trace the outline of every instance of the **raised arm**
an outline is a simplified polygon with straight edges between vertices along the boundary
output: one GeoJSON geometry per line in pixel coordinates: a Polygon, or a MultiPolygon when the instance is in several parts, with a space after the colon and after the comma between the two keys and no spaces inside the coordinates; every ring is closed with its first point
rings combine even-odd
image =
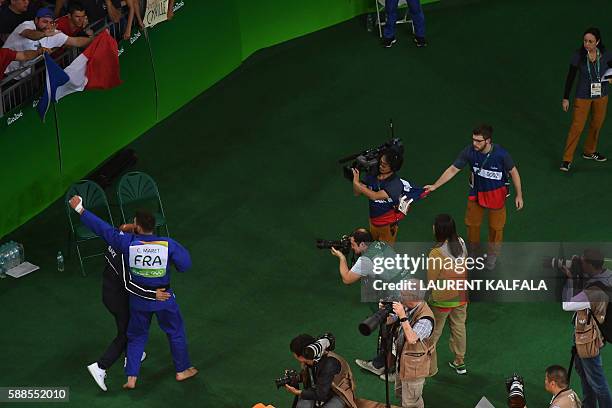
{"type": "Polygon", "coordinates": [[[93,232],[104,240],[115,249],[123,253],[126,252],[131,240],[131,236],[120,233],[120,231],[114,228],[109,224],[84,208],[82,204],[82,198],[79,196],[73,196],[69,202],[70,206],[78,213],[81,215],[81,221],[93,232]]]}
{"type": "Polygon", "coordinates": [[[384,200],[389,198],[388,194],[384,190],[376,191],[376,192],[368,188],[365,184],[361,183],[359,178],[360,176],[359,170],[353,168],[353,191],[356,196],[363,194],[370,200],[384,200]]]}

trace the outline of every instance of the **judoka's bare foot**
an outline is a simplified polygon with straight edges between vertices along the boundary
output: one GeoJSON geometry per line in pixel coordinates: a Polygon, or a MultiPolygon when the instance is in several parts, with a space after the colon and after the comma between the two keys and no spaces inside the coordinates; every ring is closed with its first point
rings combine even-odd
{"type": "Polygon", "coordinates": [[[123,386],[124,389],[133,389],[136,387],[136,383],[137,377],[135,376],[128,376],[127,381],[123,386]]]}
{"type": "Polygon", "coordinates": [[[176,380],[179,381],[183,381],[191,377],[195,376],[198,372],[198,371],[195,367],[191,367],[183,371],[176,374],[176,380]]]}

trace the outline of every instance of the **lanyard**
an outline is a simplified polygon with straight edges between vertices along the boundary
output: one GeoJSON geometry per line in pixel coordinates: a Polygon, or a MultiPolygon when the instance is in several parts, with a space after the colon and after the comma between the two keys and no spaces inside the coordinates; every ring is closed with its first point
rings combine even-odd
{"type": "Polygon", "coordinates": [[[590,82],[592,83],[597,82],[601,82],[600,67],[600,55],[598,47],[596,50],[596,60],[593,64],[595,68],[597,81],[593,81],[593,78],[591,74],[591,62],[589,58],[588,52],[587,51],[586,58],[587,69],[589,76],[590,82]]]}
{"type": "Polygon", "coordinates": [[[494,147],[493,143],[491,146],[491,149],[487,154],[483,162],[477,172],[475,172],[477,176],[484,167],[493,151],[494,147]]]}

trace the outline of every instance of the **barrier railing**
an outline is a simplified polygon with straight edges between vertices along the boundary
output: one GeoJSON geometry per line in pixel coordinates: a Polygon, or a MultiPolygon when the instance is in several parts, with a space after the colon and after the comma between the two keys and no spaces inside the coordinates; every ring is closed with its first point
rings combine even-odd
{"type": "MultiPolygon", "coordinates": [[[[41,56],[33,60],[25,67],[7,74],[5,78],[0,82],[0,118],[10,111],[21,107],[38,99],[42,94],[43,85],[45,80],[45,73],[44,58],[41,56]]],[[[108,22],[106,18],[97,21],[90,25],[95,36],[105,29],[109,29],[111,36],[117,39],[125,27],[126,11],[122,10],[123,17],[119,23],[108,22]]],[[[66,67],[76,59],[83,49],[73,48],[64,48],[63,50],[54,52],[53,57],[60,67],[66,67]]]]}

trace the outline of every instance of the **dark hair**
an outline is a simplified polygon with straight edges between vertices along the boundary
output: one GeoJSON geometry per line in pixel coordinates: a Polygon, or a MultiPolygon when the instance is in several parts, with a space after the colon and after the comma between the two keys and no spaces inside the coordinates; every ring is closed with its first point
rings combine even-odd
{"type": "Polygon", "coordinates": [[[364,243],[368,246],[372,241],[373,243],[373,238],[371,234],[367,229],[363,228],[357,228],[351,235],[353,238],[356,244],[359,245],[360,243],[364,243]]]}
{"type": "Polygon", "coordinates": [[[379,160],[384,156],[389,164],[393,172],[399,171],[403,163],[403,156],[401,152],[396,149],[388,147],[382,150],[379,160]]]}
{"type": "MultiPolygon", "coordinates": [[[[593,35],[599,43],[597,47],[602,55],[604,53],[606,49],[601,38],[601,34],[599,29],[595,27],[589,27],[584,31],[583,36],[584,38],[584,35],[589,34],[593,35]]],[[[580,51],[581,57],[585,57],[587,52],[583,45],[580,45],[582,46],[578,49],[579,53],[580,51]]]]}
{"type": "Polygon", "coordinates": [[[150,211],[141,209],[136,211],[135,216],[136,224],[140,226],[144,232],[148,233],[153,232],[155,228],[156,222],[154,215],[150,211]]]}
{"type": "Polygon", "coordinates": [[[304,350],[307,346],[315,342],[315,338],[307,334],[300,334],[291,341],[290,346],[290,350],[298,356],[303,356],[304,350]]]}
{"type": "Polygon", "coordinates": [[[439,246],[443,245],[444,241],[448,241],[450,252],[453,257],[458,257],[463,254],[463,248],[459,240],[456,230],[456,226],[452,217],[447,214],[440,214],[436,216],[434,223],[434,231],[436,240],[439,246]]]}
{"type": "Polygon", "coordinates": [[[567,371],[564,367],[557,365],[553,365],[546,368],[546,375],[550,381],[554,381],[558,387],[564,388],[568,387],[568,375],[567,371]]]}
{"type": "Polygon", "coordinates": [[[584,262],[588,263],[597,269],[603,269],[604,259],[603,254],[597,249],[585,249],[583,253],[584,262]]]}
{"type": "Polygon", "coordinates": [[[68,8],[68,13],[71,14],[76,11],[81,11],[85,12],[85,9],[81,2],[77,1],[71,1],[68,8]]]}
{"type": "Polygon", "coordinates": [[[493,128],[491,125],[487,124],[481,124],[481,125],[473,129],[472,134],[475,135],[479,135],[483,136],[485,140],[493,138],[492,137],[493,132],[493,128]]]}

